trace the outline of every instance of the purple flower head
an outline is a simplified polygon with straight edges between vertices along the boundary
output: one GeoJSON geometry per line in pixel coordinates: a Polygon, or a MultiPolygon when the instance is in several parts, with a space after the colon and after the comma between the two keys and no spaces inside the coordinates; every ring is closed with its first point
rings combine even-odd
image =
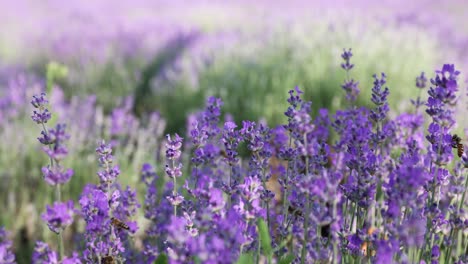
{"type": "Polygon", "coordinates": [[[290,90],[289,93],[290,96],[289,97],[287,100],[288,103],[294,108],[296,108],[302,103],[301,94],[303,94],[303,92],[297,85],[294,90],[290,90]],[[296,94],[293,93],[296,92],[296,94]]]}
{"type": "Polygon", "coordinates": [[[172,179],[173,178],[177,178],[182,176],[182,163],[178,163],[180,164],[172,166],[168,164],[166,164],[165,171],[168,176],[172,179]]]}
{"type": "Polygon", "coordinates": [[[359,86],[359,82],[356,81],[352,79],[345,81],[341,86],[346,93],[346,99],[350,101],[355,101],[357,98],[360,92],[359,86]]]}
{"type": "Polygon", "coordinates": [[[191,237],[188,232],[187,232],[185,227],[186,223],[186,220],[182,217],[178,217],[172,216],[170,224],[167,226],[168,236],[168,241],[175,244],[183,244],[191,237]]]}
{"type": "Polygon", "coordinates": [[[446,129],[450,129],[455,122],[453,118],[453,110],[449,107],[456,103],[456,93],[458,90],[457,78],[460,72],[455,70],[454,65],[445,64],[441,70],[436,72],[436,78],[431,80],[432,85],[428,92],[429,95],[426,112],[433,118],[434,122],[438,123],[446,129]]]}
{"type": "Polygon", "coordinates": [[[118,218],[122,220],[125,220],[132,216],[136,215],[138,207],[139,208],[140,208],[140,204],[138,202],[136,192],[133,190],[128,186],[123,190],[121,189],[119,185],[118,185],[116,190],[114,190],[114,193],[118,192],[119,194],[119,200],[120,206],[119,206],[114,210],[113,211],[113,215],[118,218]]]}
{"type": "Polygon", "coordinates": [[[41,93],[40,95],[34,95],[32,100],[31,103],[37,110],[33,110],[33,113],[31,117],[33,121],[37,123],[38,124],[43,124],[47,123],[50,119],[51,118],[51,114],[47,108],[45,107],[48,103],[45,93],[41,93]]]}
{"type": "Polygon", "coordinates": [[[46,212],[42,214],[42,218],[47,224],[50,230],[58,234],[67,226],[71,225],[73,221],[74,210],[74,206],[73,201],[69,200],[67,203],[55,202],[53,207],[47,206],[46,212]]]}
{"type": "Polygon", "coordinates": [[[174,139],[173,138],[172,140],[170,135],[166,135],[167,140],[166,145],[166,158],[169,160],[176,160],[180,157],[181,153],[182,141],[183,139],[177,134],[175,134],[174,139]]]}
{"type": "Polygon", "coordinates": [[[96,148],[96,152],[99,156],[99,160],[100,166],[104,169],[97,172],[98,177],[99,175],[100,182],[103,187],[108,188],[115,182],[117,178],[120,174],[120,170],[118,165],[112,166],[113,161],[114,159],[112,155],[112,150],[111,145],[106,144],[105,141],[101,141],[100,145],[96,148]]]}
{"type": "Polygon", "coordinates": [[[358,95],[360,91],[358,87],[359,83],[349,78],[349,72],[354,66],[355,65],[350,63],[350,60],[353,55],[350,48],[347,52],[344,48],[341,56],[345,62],[340,65],[346,71],[347,75],[345,82],[342,85],[343,90],[346,92],[346,99],[351,102],[356,100],[358,95]]]}
{"type": "Polygon", "coordinates": [[[206,106],[205,110],[201,113],[201,120],[200,124],[206,132],[205,132],[208,137],[208,139],[213,137],[219,133],[219,131],[218,124],[221,113],[221,107],[223,104],[222,100],[220,98],[212,97],[212,96],[207,99],[206,106]]]}
{"type": "Polygon", "coordinates": [[[112,210],[115,210],[120,204],[121,194],[119,190],[114,190],[109,200],[109,205],[112,210]]]}
{"type": "Polygon", "coordinates": [[[441,70],[436,70],[436,74],[437,74],[436,78],[430,81],[435,85],[440,86],[447,88],[452,84],[450,82],[456,81],[460,72],[460,71],[455,70],[455,68],[454,64],[444,64],[441,70]]]}
{"type": "Polygon", "coordinates": [[[110,209],[107,194],[100,190],[95,186],[91,185],[87,185],[84,189],[80,198],[79,202],[82,208],[82,215],[87,224],[86,229],[89,232],[100,232],[109,228],[107,224],[109,221],[109,211],[110,209]]]}
{"type": "Polygon", "coordinates": [[[354,64],[352,64],[351,65],[350,60],[353,55],[351,51],[351,48],[349,48],[347,52],[346,49],[343,49],[343,52],[341,56],[345,62],[341,64],[341,66],[344,70],[348,71],[352,69],[354,66],[354,64]]]}
{"type": "Polygon", "coordinates": [[[115,166],[109,169],[109,167],[102,171],[97,172],[97,174],[99,177],[101,182],[104,186],[108,186],[112,184],[117,178],[119,174],[120,176],[120,170],[118,165],[115,166]]]}
{"type": "Polygon", "coordinates": [[[223,194],[221,190],[217,189],[211,189],[209,193],[210,197],[209,200],[209,204],[210,208],[213,212],[217,212],[223,209],[226,203],[223,197],[223,194]]]}
{"type": "Polygon", "coordinates": [[[173,194],[170,196],[165,197],[169,200],[170,204],[174,206],[178,206],[184,201],[184,197],[178,194],[173,194]]]}
{"type": "Polygon", "coordinates": [[[206,128],[201,126],[198,121],[194,121],[192,124],[192,128],[193,127],[190,131],[190,135],[192,140],[192,144],[196,147],[197,147],[201,146],[205,144],[208,138],[208,134],[207,133],[206,128]]]}
{"type": "Polygon", "coordinates": [[[42,93],[38,95],[33,95],[33,99],[31,100],[31,104],[32,104],[34,108],[45,108],[45,107],[48,103],[48,101],[45,93],[42,93]]]}
{"type": "Polygon", "coordinates": [[[422,73],[417,77],[416,78],[416,87],[422,89],[426,88],[427,82],[428,81],[427,77],[426,77],[424,72],[420,72],[422,73]]]}
{"type": "Polygon", "coordinates": [[[374,75],[374,86],[372,89],[372,96],[371,101],[376,105],[376,109],[372,110],[370,117],[374,122],[379,122],[385,119],[388,111],[389,111],[389,106],[387,100],[388,94],[389,96],[389,91],[388,87],[382,88],[386,83],[386,75],[383,73],[381,73],[381,77],[382,78],[378,79],[377,75],[374,75]]]}
{"type": "Polygon", "coordinates": [[[234,130],[238,127],[237,126],[234,122],[229,122],[229,121],[224,124],[223,135],[221,139],[221,141],[224,145],[225,147],[226,155],[225,159],[227,163],[231,166],[238,163],[239,159],[237,150],[238,146],[241,141],[240,131],[238,130],[234,130]]]}
{"type": "Polygon", "coordinates": [[[43,131],[41,131],[41,137],[39,137],[37,138],[40,143],[44,145],[49,145],[54,143],[53,139],[47,132],[43,131]]]}
{"type": "Polygon", "coordinates": [[[287,100],[292,102],[285,113],[288,118],[288,124],[283,127],[288,130],[292,133],[292,137],[297,140],[302,141],[304,135],[314,130],[314,125],[311,123],[312,119],[310,115],[311,109],[311,102],[303,102],[300,98],[300,90],[297,90],[297,96],[294,96],[293,91],[290,91],[290,99],[299,98],[294,100],[287,100]]]}
{"type": "Polygon", "coordinates": [[[98,147],[96,149],[96,153],[100,156],[104,156],[111,155],[112,153],[112,148],[110,144],[106,144],[104,140],[102,140],[98,147]]]}
{"type": "Polygon", "coordinates": [[[69,139],[70,136],[65,131],[67,125],[63,124],[57,124],[55,129],[51,129],[48,133],[45,131],[41,131],[42,137],[38,138],[41,143],[45,145],[49,145],[49,147],[44,147],[43,149],[46,154],[52,159],[58,162],[64,158],[68,153],[68,151],[65,145],[65,141],[69,139]]]}
{"type": "Polygon", "coordinates": [[[56,166],[52,167],[48,166],[42,168],[42,171],[44,179],[47,183],[54,186],[58,184],[64,184],[68,182],[73,175],[74,173],[75,172],[71,169],[66,169],[66,171],[63,167],[59,166],[56,166]]]}
{"type": "Polygon", "coordinates": [[[142,165],[141,176],[142,180],[147,186],[151,184],[157,179],[157,175],[152,165],[147,163],[146,163],[142,165]]]}
{"type": "Polygon", "coordinates": [[[15,256],[12,251],[12,243],[8,238],[8,234],[3,227],[0,227],[0,263],[8,264],[12,264],[16,263],[15,258],[15,256]]]}
{"type": "Polygon", "coordinates": [[[440,256],[440,248],[436,245],[432,247],[431,254],[431,259],[434,260],[438,260],[440,256]]]}
{"type": "Polygon", "coordinates": [[[32,264],[59,264],[59,262],[57,254],[55,251],[51,250],[48,244],[40,241],[37,241],[35,246],[34,249],[32,257],[32,264]]]}

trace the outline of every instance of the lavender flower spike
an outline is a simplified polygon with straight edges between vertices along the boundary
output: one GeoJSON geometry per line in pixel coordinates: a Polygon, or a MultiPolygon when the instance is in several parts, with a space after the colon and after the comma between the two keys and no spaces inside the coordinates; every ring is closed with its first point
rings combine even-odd
{"type": "Polygon", "coordinates": [[[42,218],[47,224],[50,230],[58,234],[73,222],[74,208],[73,200],[72,202],[71,200],[66,203],[55,202],[52,207],[48,206],[46,212],[42,214],[42,218]]]}
{"type": "Polygon", "coordinates": [[[11,248],[12,246],[12,242],[7,238],[8,234],[3,227],[0,227],[0,263],[5,264],[12,264],[16,263],[14,254],[13,253],[11,248]]]}
{"type": "Polygon", "coordinates": [[[46,107],[47,103],[48,105],[48,101],[46,98],[46,94],[44,93],[39,94],[41,95],[34,95],[31,104],[38,110],[34,110],[32,115],[31,117],[35,123],[40,124],[44,124],[48,122],[51,118],[51,114],[47,108],[46,107]]]}

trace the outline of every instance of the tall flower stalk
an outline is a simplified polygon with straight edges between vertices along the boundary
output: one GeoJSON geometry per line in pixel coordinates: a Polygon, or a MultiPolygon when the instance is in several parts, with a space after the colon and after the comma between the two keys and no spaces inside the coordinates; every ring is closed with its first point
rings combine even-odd
{"type": "Polygon", "coordinates": [[[44,92],[42,94],[33,96],[31,103],[35,109],[32,115],[32,120],[42,127],[41,135],[38,139],[40,143],[44,145],[43,151],[47,154],[50,160],[50,164],[42,169],[44,180],[50,185],[55,186],[56,192],[56,202],[53,207],[47,207],[47,211],[42,216],[43,220],[46,221],[51,231],[58,235],[59,259],[64,258],[64,252],[63,231],[65,227],[71,224],[73,220],[73,202],[62,203],[61,186],[69,181],[73,174],[73,169],[66,169],[61,166],[61,161],[67,156],[68,151],[64,143],[69,137],[65,130],[66,126],[58,123],[54,129],[47,129],[46,124],[51,118],[51,114],[47,108],[48,101],[44,92]]]}
{"type": "Polygon", "coordinates": [[[177,190],[177,178],[182,177],[182,163],[175,164],[177,163],[181,155],[182,139],[178,134],[175,134],[174,138],[171,138],[170,135],[167,135],[166,152],[166,156],[167,162],[165,171],[169,178],[171,178],[173,182],[173,189],[172,196],[167,197],[173,206],[174,208],[173,212],[174,216],[177,216],[177,207],[181,204],[183,200],[183,196],[180,195],[177,190]]]}

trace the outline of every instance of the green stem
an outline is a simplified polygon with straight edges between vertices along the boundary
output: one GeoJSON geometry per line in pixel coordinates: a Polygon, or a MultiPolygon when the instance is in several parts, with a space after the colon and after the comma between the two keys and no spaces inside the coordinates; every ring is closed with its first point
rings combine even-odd
{"type": "MultiPolygon", "coordinates": [[[[310,199],[309,194],[307,191],[305,205],[306,206],[305,210],[304,219],[304,230],[302,247],[301,256],[301,264],[307,263],[305,262],[306,254],[307,250],[306,247],[308,240],[308,233],[309,235],[308,228],[309,223],[310,207],[310,199]]],[[[303,137],[304,141],[304,147],[306,151],[305,160],[305,177],[309,177],[309,161],[307,151],[307,134],[305,133],[303,137]]]]}
{"type": "MultiPolygon", "coordinates": [[[[270,225],[270,220],[269,205],[268,201],[264,201],[265,205],[266,205],[266,209],[267,225],[267,230],[271,230],[269,229],[270,225]]],[[[265,175],[265,169],[263,166],[262,171],[262,176],[261,174],[262,182],[262,183],[264,190],[267,190],[265,175]]],[[[258,160],[260,160],[260,157],[258,153],[255,153],[255,156],[256,154],[258,160]]]]}
{"type": "MultiPolygon", "coordinates": [[[[338,247],[336,239],[333,239],[333,263],[336,264],[338,263],[338,247]]],[[[337,205],[335,200],[333,203],[333,220],[334,222],[337,216],[337,205]]]]}
{"type": "Polygon", "coordinates": [[[308,233],[309,218],[310,210],[309,195],[307,192],[306,197],[306,205],[304,217],[304,230],[302,247],[301,256],[301,264],[307,263],[305,262],[306,254],[307,251],[306,246],[308,241],[308,237],[309,231],[308,233]]]}
{"type": "MultiPolygon", "coordinates": [[[[177,178],[173,177],[173,181],[174,187],[173,191],[174,197],[175,199],[176,194],[177,196],[176,189],[176,179],[177,178]]],[[[177,206],[175,203],[174,208],[174,216],[177,216],[177,206]]]]}
{"type": "MultiPolygon", "coordinates": [[[[284,186],[283,199],[283,223],[285,223],[288,215],[288,208],[289,206],[287,198],[288,198],[288,190],[287,186],[284,186]]],[[[287,182],[289,170],[289,161],[286,170],[286,179],[285,183],[287,182]]]]}
{"type": "MultiPolygon", "coordinates": [[[[177,193],[176,178],[174,174],[173,179],[173,190],[174,200],[176,197],[177,193]]],[[[174,216],[177,216],[177,206],[178,205],[174,204],[174,216]]],[[[175,160],[172,160],[172,167],[175,168],[175,160]]]]}
{"type": "Polygon", "coordinates": [[[465,175],[465,182],[464,191],[461,198],[459,205],[459,212],[464,204],[465,197],[467,188],[468,188],[468,175],[465,175]]]}
{"type": "MultiPolygon", "coordinates": [[[[58,234],[58,238],[59,256],[59,260],[63,260],[62,259],[64,256],[64,249],[63,234],[63,230],[61,230],[58,234]]],[[[62,185],[58,184],[56,186],[56,200],[59,202],[61,202],[61,186],[62,185]]]]}
{"type": "Polygon", "coordinates": [[[356,210],[355,206],[356,207],[354,203],[353,202],[351,206],[352,208],[352,216],[350,226],[349,232],[352,233],[354,222],[356,215],[356,210]]]}
{"type": "MultiPolygon", "coordinates": [[[[449,263],[448,261],[450,260],[450,256],[451,256],[453,243],[451,243],[447,251],[447,253],[445,257],[445,262],[443,263],[449,263]]],[[[454,233],[453,227],[450,232],[449,239],[448,241],[453,241],[453,237],[454,233]]]]}

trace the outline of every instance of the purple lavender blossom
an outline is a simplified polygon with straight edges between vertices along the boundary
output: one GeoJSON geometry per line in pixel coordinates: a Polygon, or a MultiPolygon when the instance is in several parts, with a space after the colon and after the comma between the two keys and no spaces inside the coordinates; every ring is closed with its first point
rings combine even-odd
{"type": "Polygon", "coordinates": [[[37,241],[35,246],[34,249],[32,257],[32,263],[35,264],[58,264],[59,262],[58,256],[56,252],[50,249],[49,245],[46,243],[39,241],[37,241]]]}
{"type": "Polygon", "coordinates": [[[110,145],[105,143],[105,141],[102,141],[96,150],[96,152],[99,156],[99,160],[100,166],[104,169],[96,173],[99,177],[102,188],[109,189],[111,185],[115,182],[117,178],[120,173],[120,170],[118,166],[112,166],[113,161],[114,159],[112,155],[112,149],[110,145]]]}
{"type": "Polygon", "coordinates": [[[182,175],[181,168],[182,164],[175,165],[175,162],[181,157],[182,138],[177,134],[176,133],[174,139],[171,139],[170,135],[167,135],[166,152],[166,157],[168,161],[173,164],[167,164],[166,167],[166,172],[169,177],[172,178],[180,177],[182,175]]]}
{"type": "Polygon", "coordinates": [[[386,83],[386,75],[383,73],[381,73],[381,77],[382,78],[378,79],[377,75],[374,75],[374,86],[372,89],[372,96],[371,101],[375,104],[377,108],[371,111],[370,117],[375,123],[382,121],[386,116],[389,110],[389,106],[387,100],[388,94],[389,96],[389,91],[388,87],[382,88],[386,83]]]}
{"type": "Polygon", "coordinates": [[[55,202],[53,206],[47,206],[46,212],[42,214],[42,218],[47,224],[50,230],[58,234],[73,222],[74,206],[73,201],[69,200],[67,203],[55,202]]]}
{"type": "Polygon", "coordinates": [[[84,189],[80,198],[79,202],[82,208],[82,214],[86,222],[86,230],[91,233],[104,231],[108,228],[109,220],[109,211],[110,209],[107,196],[104,192],[92,185],[87,185],[84,189]]]}
{"type": "Polygon", "coordinates": [[[239,136],[239,131],[234,129],[238,128],[237,127],[236,123],[231,122],[227,122],[224,124],[223,135],[223,136],[221,140],[224,145],[226,153],[225,161],[231,166],[233,166],[237,164],[239,160],[238,155],[237,148],[241,140],[239,136]]]}
{"type": "Polygon", "coordinates": [[[12,264],[16,263],[15,258],[15,256],[12,251],[12,243],[8,238],[8,234],[3,227],[0,227],[0,263],[8,264],[12,264]]]}
{"type": "Polygon", "coordinates": [[[47,103],[48,105],[48,101],[46,98],[46,94],[44,93],[39,94],[41,95],[34,95],[31,104],[38,110],[34,110],[32,115],[31,117],[35,123],[40,124],[44,124],[48,122],[51,118],[51,114],[47,108],[46,107],[47,103]]]}
{"type": "Polygon", "coordinates": [[[350,71],[354,66],[355,65],[350,63],[350,60],[353,55],[350,48],[347,52],[344,48],[342,55],[341,56],[345,62],[341,64],[341,66],[346,72],[346,79],[344,83],[342,85],[343,90],[345,90],[347,100],[351,101],[351,102],[356,100],[358,95],[360,91],[358,87],[359,83],[349,78],[349,73],[350,71]]]}
{"type": "Polygon", "coordinates": [[[42,172],[44,177],[44,180],[49,184],[54,186],[60,184],[64,184],[68,182],[73,175],[74,173],[75,172],[71,169],[66,169],[66,171],[63,167],[59,166],[54,166],[52,167],[48,166],[42,168],[42,172]]]}
{"type": "Polygon", "coordinates": [[[350,48],[347,52],[344,48],[341,56],[345,62],[341,64],[341,66],[344,70],[348,71],[352,69],[354,66],[354,64],[352,64],[351,65],[350,60],[353,55],[350,48]]]}
{"type": "Polygon", "coordinates": [[[427,82],[428,81],[427,77],[426,77],[424,72],[420,72],[422,73],[417,77],[416,78],[416,87],[422,89],[426,88],[427,82]]]}

